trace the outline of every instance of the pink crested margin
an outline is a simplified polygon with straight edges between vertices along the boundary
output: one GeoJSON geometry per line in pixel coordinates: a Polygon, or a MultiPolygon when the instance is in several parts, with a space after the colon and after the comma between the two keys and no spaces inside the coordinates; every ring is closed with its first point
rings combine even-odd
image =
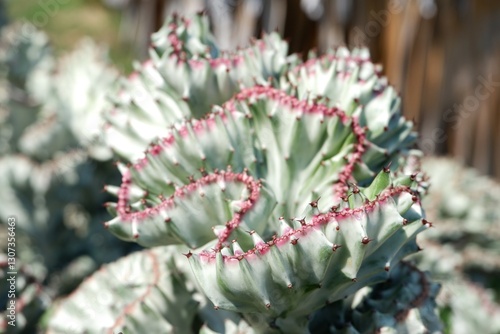
{"type": "Polygon", "coordinates": [[[321,114],[327,117],[339,117],[344,124],[351,122],[351,126],[357,140],[352,153],[347,159],[347,163],[340,172],[338,182],[334,187],[334,193],[337,200],[347,195],[348,187],[348,181],[350,181],[356,163],[360,163],[367,144],[366,133],[366,129],[361,126],[357,117],[350,117],[343,111],[336,107],[328,107],[322,104],[314,103],[298,99],[292,96],[288,95],[284,92],[274,88],[266,86],[256,86],[251,88],[245,89],[236,94],[234,98],[224,104],[224,107],[234,111],[234,101],[249,101],[253,98],[260,98],[265,97],[276,101],[283,105],[292,109],[299,110],[304,114],[321,114]]]}
{"type": "MultiPolygon", "coordinates": [[[[323,63],[330,63],[336,61],[344,61],[348,63],[351,62],[358,65],[371,64],[373,65],[373,73],[379,78],[383,77],[381,67],[381,65],[373,64],[369,58],[349,55],[343,56],[339,56],[335,54],[326,54],[319,57],[310,59],[297,65],[290,70],[297,75],[303,68],[305,70],[308,76],[312,76],[316,74],[316,70],[323,68],[323,63]]],[[[348,69],[337,69],[336,78],[343,80],[347,80],[351,75],[351,71],[348,69]]],[[[387,84],[383,83],[379,89],[373,89],[374,95],[379,95],[387,88],[387,84]]],[[[357,78],[357,82],[361,84],[365,83],[365,79],[357,78]]]]}
{"type": "MultiPolygon", "coordinates": [[[[170,23],[167,38],[173,50],[172,49],[168,57],[179,64],[186,64],[193,69],[202,69],[207,65],[214,69],[225,67],[227,72],[243,65],[245,60],[245,55],[253,55],[256,46],[262,53],[267,47],[267,43],[263,40],[252,40],[250,47],[243,49],[239,49],[238,52],[224,54],[224,57],[211,58],[200,57],[199,59],[187,59],[186,54],[182,50],[184,43],[178,36],[175,31],[179,25],[176,23],[170,23]]],[[[128,80],[131,82],[138,80],[142,77],[140,75],[141,69],[135,70],[128,75],[128,80]]],[[[156,67],[151,59],[147,59],[142,64],[142,68],[146,69],[156,67]]],[[[123,90],[119,90],[118,95],[121,99],[127,93],[123,90]]],[[[183,22],[187,27],[190,23],[189,20],[182,18],[183,22]]],[[[115,108],[110,111],[110,115],[116,114],[118,110],[115,108]]]]}
{"type": "MultiPolygon", "coordinates": [[[[335,187],[334,191],[338,199],[346,195],[348,189],[347,182],[350,181],[356,163],[361,162],[363,154],[368,143],[366,136],[366,128],[361,126],[357,117],[350,117],[343,111],[336,107],[328,107],[321,104],[300,100],[281,91],[275,88],[267,86],[255,86],[253,87],[244,89],[223,105],[223,108],[231,112],[237,112],[236,107],[236,102],[249,102],[253,99],[271,99],[277,102],[283,106],[298,111],[303,114],[321,114],[327,117],[339,117],[344,124],[350,123],[356,138],[356,142],[352,153],[347,159],[347,163],[340,172],[338,183],[335,187]]],[[[175,138],[173,134],[170,135],[160,140],[160,143],[152,145],[146,152],[146,156],[138,160],[132,167],[139,172],[149,164],[150,156],[157,156],[167,147],[171,145],[175,142],[175,138]]],[[[209,114],[204,119],[191,121],[190,124],[196,133],[200,133],[215,128],[215,116],[220,116],[223,121],[226,119],[226,114],[217,112],[209,114]]],[[[189,132],[188,125],[183,125],[177,132],[183,137],[187,136],[189,132]]]]}
{"type": "MultiPolygon", "coordinates": [[[[354,150],[347,159],[347,163],[340,172],[338,183],[335,184],[333,190],[337,200],[347,195],[348,185],[356,163],[361,161],[367,142],[365,133],[366,129],[360,126],[357,118],[348,116],[343,111],[336,107],[329,108],[322,104],[312,103],[306,101],[302,101],[279,90],[268,86],[255,86],[250,88],[244,89],[223,105],[223,108],[230,112],[237,112],[236,106],[236,102],[248,102],[253,99],[271,99],[292,110],[300,111],[303,114],[321,114],[327,117],[339,117],[341,121],[345,124],[350,122],[357,141],[354,146],[354,150]]],[[[152,215],[157,214],[160,210],[170,206],[169,201],[164,199],[159,205],[140,212],[131,213],[129,205],[130,188],[132,184],[132,176],[129,169],[122,175],[122,182],[118,195],[117,211],[123,221],[143,220],[152,215]]],[[[130,167],[136,171],[140,172],[149,165],[149,160],[154,157],[162,153],[165,149],[175,143],[175,135],[172,133],[159,141],[159,143],[151,145],[145,153],[145,157],[140,159],[130,167]]],[[[222,112],[208,114],[204,119],[198,120],[194,120],[189,123],[195,133],[202,133],[214,129],[216,125],[215,117],[218,116],[225,122],[227,116],[222,112]]],[[[176,130],[180,137],[186,137],[189,133],[188,125],[183,125],[180,129],[176,130]]]]}
{"type": "Polygon", "coordinates": [[[164,198],[161,203],[154,207],[148,208],[142,211],[136,212],[130,212],[130,208],[128,204],[128,200],[130,192],[131,179],[131,175],[129,171],[125,172],[122,178],[122,185],[118,193],[118,197],[117,212],[122,221],[128,222],[137,221],[141,221],[149,217],[157,215],[163,210],[175,206],[175,198],[182,198],[189,194],[201,189],[206,186],[220,182],[232,183],[232,182],[245,184],[250,194],[248,199],[242,203],[240,211],[236,213],[231,221],[225,224],[228,226],[232,226],[231,230],[237,227],[242,216],[255,204],[259,197],[260,190],[259,189],[261,185],[259,181],[255,181],[252,177],[245,173],[236,173],[229,171],[216,171],[175,190],[174,194],[167,198],[164,198]]]}
{"type": "MultiPolygon", "coordinates": [[[[174,194],[156,206],[139,212],[131,212],[128,204],[130,188],[132,181],[130,169],[123,174],[122,185],[118,194],[118,201],[117,210],[122,221],[141,221],[151,216],[158,215],[160,211],[172,207],[176,198],[181,198],[208,185],[223,181],[228,182],[237,182],[245,184],[251,195],[242,203],[241,210],[235,214],[233,218],[218,235],[218,241],[215,247],[210,251],[204,251],[199,254],[200,257],[209,260],[215,259],[216,253],[221,251],[225,246],[233,230],[237,228],[245,215],[255,204],[259,198],[261,184],[245,173],[234,173],[230,171],[217,171],[177,189],[174,194]]],[[[303,114],[314,113],[322,114],[328,117],[339,117],[343,123],[350,123],[357,140],[354,150],[340,174],[338,182],[333,189],[341,199],[346,197],[349,188],[348,184],[355,166],[360,161],[365,150],[366,140],[365,128],[361,127],[357,119],[347,115],[341,110],[335,107],[329,108],[323,105],[300,100],[274,88],[263,86],[258,86],[246,89],[236,95],[224,105],[225,109],[231,112],[236,112],[236,102],[244,102],[254,99],[266,98],[275,100],[284,106],[299,111],[303,114]]],[[[267,242],[258,242],[255,247],[245,252],[230,256],[224,256],[225,260],[240,260],[255,253],[266,254],[273,245],[281,245],[291,240],[292,244],[296,244],[299,236],[306,235],[310,229],[324,225],[334,221],[338,222],[349,217],[371,211],[377,204],[381,204],[387,199],[405,192],[412,194],[416,203],[418,199],[408,187],[397,187],[386,190],[374,201],[365,203],[362,207],[354,209],[347,208],[337,212],[335,211],[314,216],[310,223],[303,222],[302,226],[295,230],[291,228],[282,235],[267,242]]],[[[163,149],[175,143],[175,138],[173,134],[160,140],[160,144],[156,144],[150,147],[146,156],[130,167],[139,172],[148,165],[149,156],[155,156],[161,153],[163,149]]],[[[195,132],[209,131],[215,127],[215,114],[210,114],[205,119],[195,120],[190,123],[195,132]]],[[[185,124],[178,132],[181,137],[187,136],[189,130],[185,124]]],[[[367,237],[359,242],[367,243],[371,240],[367,237]]],[[[188,258],[193,254],[187,253],[188,258]]],[[[428,224],[424,220],[422,224],[428,224]]]]}
{"type": "MultiPolygon", "coordinates": [[[[184,46],[184,42],[177,34],[177,30],[180,26],[177,22],[173,22],[168,25],[169,31],[167,35],[167,39],[171,49],[169,57],[175,60],[179,63],[188,63],[191,68],[198,69],[203,67],[207,64],[213,68],[217,68],[223,66],[227,67],[229,69],[242,65],[244,61],[244,57],[243,54],[253,54],[255,45],[260,51],[265,50],[267,43],[263,40],[253,40],[251,46],[245,49],[235,53],[229,53],[223,57],[215,58],[201,57],[198,59],[188,59],[186,54],[183,50],[184,46]]],[[[184,19],[182,23],[187,27],[191,23],[184,19]]]]}
{"type": "MultiPolygon", "coordinates": [[[[386,189],[373,201],[368,201],[360,207],[354,209],[348,208],[338,211],[332,211],[320,214],[314,216],[308,224],[305,220],[300,220],[301,226],[296,229],[290,228],[280,236],[274,236],[269,242],[257,242],[253,248],[245,252],[235,252],[235,255],[222,255],[224,261],[240,261],[247,257],[250,257],[257,254],[264,255],[274,246],[281,246],[290,242],[292,245],[296,245],[301,237],[305,236],[311,231],[320,227],[334,222],[338,224],[344,220],[351,217],[359,218],[359,216],[372,211],[377,204],[381,205],[390,198],[405,193],[414,194],[408,187],[403,186],[386,189]]],[[[226,230],[219,234],[217,246],[212,249],[202,251],[197,255],[203,262],[210,262],[215,260],[216,254],[224,248],[230,234],[239,223],[239,220],[236,225],[234,222],[230,226],[226,226],[226,230]]],[[[364,236],[359,243],[368,244],[371,240],[368,236],[364,236]]],[[[429,227],[433,224],[423,218],[422,224],[429,227]]],[[[333,245],[331,250],[335,251],[342,245],[333,245]]],[[[185,255],[189,258],[195,254],[190,252],[185,255]]],[[[408,221],[402,218],[402,225],[406,225],[408,221]]],[[[414,202],[418,203],[419,199],[414,195],[414,202]]],[[[336,229],[340,230],[340,225],[337,225],[336,229]]]]}

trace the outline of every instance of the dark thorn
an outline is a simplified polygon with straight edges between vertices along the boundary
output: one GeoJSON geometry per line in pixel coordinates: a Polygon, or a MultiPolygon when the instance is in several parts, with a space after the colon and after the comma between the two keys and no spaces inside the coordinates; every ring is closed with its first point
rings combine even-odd
{"type": "Polygon", "coordinates": [[[291,242],[292,245],[296,245],[298,243],[298,239],[292,239],[291,242]]]}
{"type": "Polygon", "coordinates": [[[299,223],[303,226],[306,225],[305,217],[301,219],[296,219],[296,221],[301,222],[299,223]]]}
{"type": "Polygon", "coordinates": [[[392,163],[392,160],[387,166],[383,168],[383,170],[385,173],[389,173],[390,171],[390,167],[392,163]]]}
{"type": "Polygon", "coordinates": [[[182,255],[186,256],[188,259],[193,255],[191,251],[188,251],[189,252],[182,255]]]}
{"type": "Polygon", "coordinates": [[[367,244],[371,241],[373,240],[371,239],[370,239],[367,237],[363,237],[361,242],[366,245],[367,244]]]}
{"type": "Polygon", "coordinates": [[[202,167],[200,168],[199,169],[199,170],[201,174],[203,177],[208,175],[208,174],[205,169],[206,168],[202,167]]]}
{"type": "Polygon", "coordinates": [[[314,208],[317,208],[318,204],[318,200],[319,201],[321,197],[318,198],[318,199],[309,203],[310,206],[314,208]]]}
{"type": "Polygon", "coordinates": [[[403,225],[407,225],[408,223],[408,219],[403,219],[403,225]]]}
{"type": "Polygon", "coordinates": [[[332,250],[335,252],[338,248],[342,247],[342,245],[335,244],[332,246],[332,250]]]}

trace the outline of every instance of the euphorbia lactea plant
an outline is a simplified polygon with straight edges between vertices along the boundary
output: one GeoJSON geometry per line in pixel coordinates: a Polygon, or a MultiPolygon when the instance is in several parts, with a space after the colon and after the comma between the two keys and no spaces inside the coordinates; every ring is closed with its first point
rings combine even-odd
{"type": "MultiPolygon", "coordinates": [[[[303,333],[308,331],[309,316],[323,306],[350,296],[363,287],[384,281],[403,257],[418,250],[415,235],[431,225],[423,217],[418,171],[406,166],[408,149],[415,139],[411,124],[401,117],[399,97],[380,75],[380,68],[372,63],[366,50],[336,49],[319,58],[312,55],[305,63],[287,54],[287,44],[275,34],[267,35],[247,48],[228,53],[219,52],[208,30],[208,22],[201,16],[190,21],[174,18],[154,36],[151,57],[124,82],[115,107],[107,116],[106,138],[109,145],[125,163],[118,163],[123,176],[121,186],[106,186],[107,190],[117,196],[117,202],[107,204],[114,217],[104,225],[119,237],[145,246],[180,245],[198,286],[218,310],[228,310],[240,313],[256,332],[278,331],[303,333]]],[[[419,308],[431,295],[423,287],[414,299],[407,300],[406,309],[419,308]]]]}

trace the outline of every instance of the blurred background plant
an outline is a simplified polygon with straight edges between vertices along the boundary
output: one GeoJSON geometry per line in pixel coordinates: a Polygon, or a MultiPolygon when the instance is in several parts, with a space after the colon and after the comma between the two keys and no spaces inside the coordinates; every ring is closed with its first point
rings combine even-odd
{"type": "MultiPolygon", "coordinates": [[[[430,270],[432,278],[445,284],[438,297],[441,315],[449,332],[458,333],[462,327],[464,334],[481,327],[484,333],[500,331],[500,325],[490,321],[499,315],[500,288],[496,279],[499,273],[500,186],[479,174],[487,174],[498,179],[500,173],[500,58],[500,2],[484,0],[378,0],[374,1],[322,0],[213,0],[82,0],[66,1],[9,0],[0,3],[0,26],[20,20],[29,22],[3,28],[0,49],[0,214],[2,225],[8,215],[18,215],[18,251],[21,280],[18,298],[24,298],[24,325],[16,330],[34,331],[38,320],[55,299],[68,293],[97,268],[134,250],[137,246],[123,243],[104,231],[99,223],[108,217],[102,205],[108,196],[100,191],[104,183],[120,183],[109,153],[100,149],[96,116],[108,103],[101,93],[112,89],[119,72],[126,74],[132,71],[132,59],[146,60],[151,35],[173,11],[185,14],[206,11],[212,18],[213,30],[221,46],[228,49],[247,45],[251,37],[259,36],[261,32],[277,30],[290,41],[290,51],[305,54],[314,48],[320,52],[333,45],[368,45],[375,61],[381,62],[390,82],[401,93],[405,117],[416,120],[420,135],[419,148],[428,154],[453,156],[454,160],[426,160],[423,169],[429,173],[431,186],[427,200],[429,220],[436,222],[434,231],[422,235],[420,245],[426,250],[414,258],[421,268],[430,270]],[[80,41],[85,36],[109,47],[109,60],[105,49],[89,41],[80,41]],[[475,167],[477,171],[466,169],[463,164],[475,167]],[[35,32],[35,27],[47,33],[35,32]]],[[[3,224],[1,240],[6,240],[3,224]]],[[[7,300],[2,292],[0,304],[7,300]]]]}
{"type": "MultiPolygon", "coordinates": [[[[107,216],[103,203],[108,199],[102,189],[104,182],[120,179],[110,160],[110,151],[99,146],[100,112],[108,103],[105,97],[113,88],[118,73],[108,63],[105,50],[88,40],[83,40],[73,52],[57,59],[53,56],[48,37],[38,30],[26,36],[21,32],[26,23],[6,26],[1,30],[0,43],[1,139],[0,176],[0,218],[1,250],[7,254],[7,221],[9,217],[16,217],[16,266],[19,270],[17,292],[19,321],[15,331],[33,331],[39,318],[55,298],[70,292],[102,264],[116,259],[137,248],[106,234],[101,224],[107,216]]],[[[5,278],[7,259],[1,258],[2,267],[5,278]]],[[[0,302],[6,306],[7,294],[2,293],[0,302]]],[[[7,291],[7,281],[2,278],[1,289],[7,291]]],[[[1,328],[6,329],[6,319],[2,318],[1,328]]]]}

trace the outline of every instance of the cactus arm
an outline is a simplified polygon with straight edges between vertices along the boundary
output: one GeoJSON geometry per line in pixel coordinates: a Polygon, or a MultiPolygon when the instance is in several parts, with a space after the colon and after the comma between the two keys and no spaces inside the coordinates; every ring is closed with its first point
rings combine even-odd
{"type": "Polygon", "coordinates": [[[113,263],[106,265],[90,277],[74,292],[59,304],[51,317],[48,327],[48,333],[84,332],[89,333],[115,333],[121,331],[125,333],[135,333],[152,331],[157,333],[175,331],[181,333],[190,332],[191,324],[196,313],[197,303],[192,297],[192,292],[186,285],[185,277],[176,268],[171,251],[163,247],[134,253],[113,263]]]}

